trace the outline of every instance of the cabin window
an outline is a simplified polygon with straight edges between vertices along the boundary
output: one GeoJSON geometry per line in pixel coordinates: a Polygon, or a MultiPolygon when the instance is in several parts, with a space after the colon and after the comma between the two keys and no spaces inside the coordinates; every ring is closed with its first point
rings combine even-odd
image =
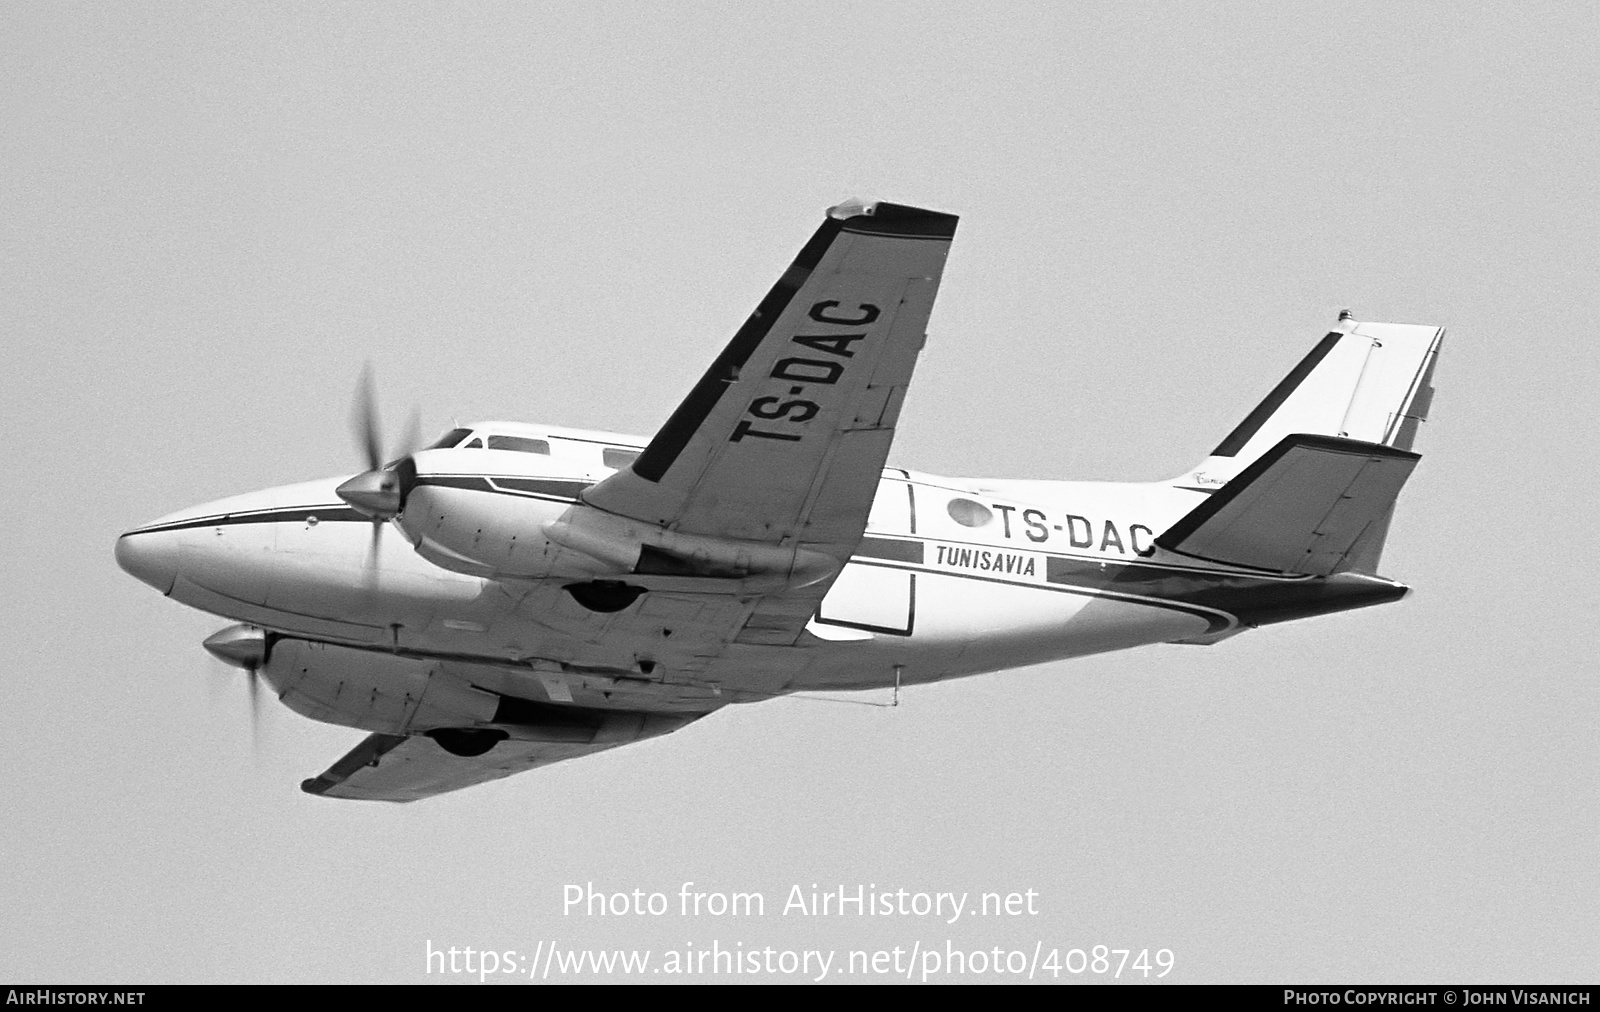
{"type": "Polygon", "coordinates": [[[616,470],[620,470],[631,465],[639,455],[640,450],[607,447],[602,450],[602,458],[604,466],[616,470]]]}
{"type": "Polygon", "coordinates": [[[550,447],[547,440],[505,435],[489,435],[487,439],[487,449],[501,450],[549,455],[550,447]]]}
{"type": "Polygon", "coordinates": [[[988,524],[992,519],[992,513],[987,507],[976,501],[964,498],[955,498],[948,503],[947,510],[952,519],[963,526],[976,528],[988,524]]]}
{"type": "Polygon", "coordinates": [[[464,438],[469,435],[471,430],[463,428],[456,428],[450,430],[434,442],[424,447],[423,449],[439,449],[456,447],[464,438]]]}

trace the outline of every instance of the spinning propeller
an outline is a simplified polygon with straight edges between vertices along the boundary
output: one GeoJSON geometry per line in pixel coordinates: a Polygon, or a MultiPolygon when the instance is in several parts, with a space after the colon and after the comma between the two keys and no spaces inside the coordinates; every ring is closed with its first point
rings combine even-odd
{"type": "Polygon", "coordinates": [[[372,537],[366,563],[369,573],[376,576],[375,563],[383,526],[403,510],[405,498],[416,470],[410,456],[420,445],[420,413],[414,407],[393,457],[386,464],[371,363],[363,368],[351,414],[351,423],[368,469],[338,486],[336,492],[341,499],[372,521],[372,537]]]}
{"type": "Polygon", "coordinates": [[[227,665],[243,669],[246,673],[250,708],[251,741],[258,742],[260,717],[260,682],[259,669],[266,660],[269,644],[266,632],[256,627],[240,623],[219,631],[203,641],[204,648],[216,658],[227,665]]]}

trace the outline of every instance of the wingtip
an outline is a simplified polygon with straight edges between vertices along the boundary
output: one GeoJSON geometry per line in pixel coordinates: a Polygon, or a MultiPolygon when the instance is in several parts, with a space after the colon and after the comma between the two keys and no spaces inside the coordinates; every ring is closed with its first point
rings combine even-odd
{"type": "Polygon", "coordinates": [[[858,198],[851,198],[828,209],[828,217],[840,221],[847,231],[888,236],[936,238],[952,238],[959,218],[954,215],[911,206],[879,201],[865,201],[858,198]]]}
{"type": "Polygon", "coordinates": [[[855,197],[851,197],[827,209],[827,216],[834,219],[843,220],[860,216],[869,216],[875,213],[876,202],[867,201],[855,197]]]}

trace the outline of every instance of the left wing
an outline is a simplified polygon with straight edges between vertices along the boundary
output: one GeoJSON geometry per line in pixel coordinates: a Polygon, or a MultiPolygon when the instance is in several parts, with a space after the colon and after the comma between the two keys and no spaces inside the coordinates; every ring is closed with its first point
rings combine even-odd
{"type": "Polygon", "coordinates": [[[565,735],[566,741],[503,740],[476,757],[451,753],[425,734],[412,735],[372,734],[316,778],[301,782],[305,793],[345,799],[409,802],[461,789],[555,763],[581,757],[675,730],[698,718],[700,714],[608,713],[593,735],[565,735]]]}
{"type": "Polygon", "coordinates": [[[788,547],[804,545],[845,563],[861,537],[925,330],[957,218],[951,215],[888,203],[851,203],[830,209],[824,224],[635,462],[583,493],[584,502],[599,509],[681,533],[788,547]]]}
{"type": "Polygon", "coordinates": [[[427,736],[372,734],[320,776],[302,782],[302,791],[335,798],[408,802],[467,787],[608,748],[615,744],[597,745],[504,741],[483,755],[469,758],[452,755],[427,736]]]}

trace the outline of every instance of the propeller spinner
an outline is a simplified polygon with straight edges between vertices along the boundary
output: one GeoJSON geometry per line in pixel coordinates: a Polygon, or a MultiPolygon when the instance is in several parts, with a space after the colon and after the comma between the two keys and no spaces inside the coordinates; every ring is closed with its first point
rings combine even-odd
{"type": "Polygon", "coordinates": [[[396,471],[384,468],[364,472],[339,485],[336,490],[338,496],[353,508],[376,522],[385,521],[397,515],[403,506],[400,477],[396,471]]]}

